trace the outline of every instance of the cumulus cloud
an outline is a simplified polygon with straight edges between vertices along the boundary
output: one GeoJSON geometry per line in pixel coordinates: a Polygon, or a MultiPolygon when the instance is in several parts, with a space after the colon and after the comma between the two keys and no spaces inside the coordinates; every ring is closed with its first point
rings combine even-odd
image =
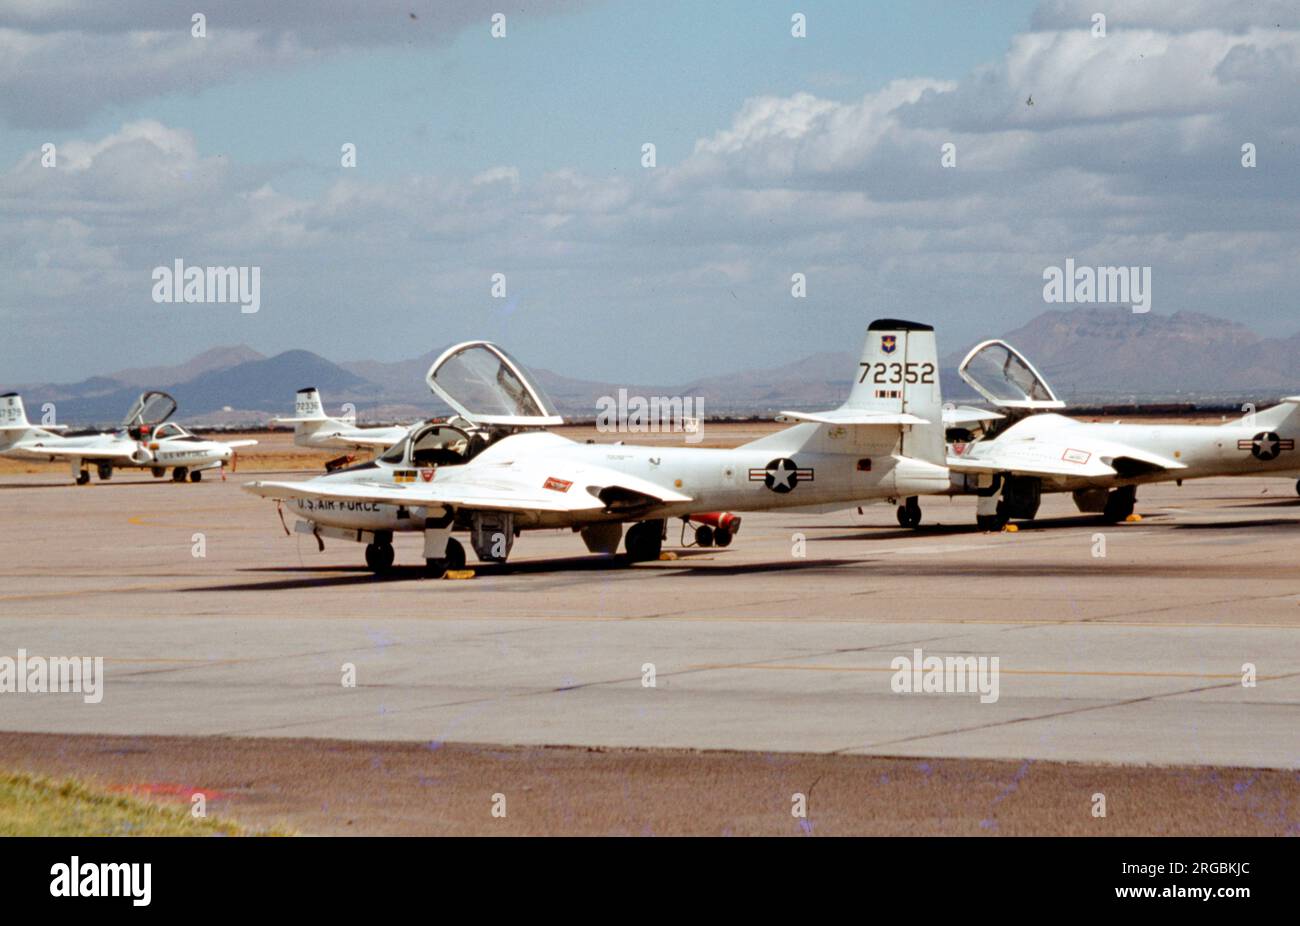
{"type": "Polygon", "coordinates": [[[0,279],[0,314],[11,326],[39,306],[51,343],[76,327],[144,318],[196,347],[252,337],[213,316],[167,314],[148,303],[148,269],[181,256],[188,262],[261,265],[265,308],[251,324],[286,347],[307,344],[338,358],[409,355],[455,337],[494,336],[526,347],[527,360],[575,372],[572,356],[593,357],[593,376],[619,372],[607,344],[664,332],[704,354],[741,350],[745,362],[774,361],[856,340],[861,324],[874,314],[909,315],[939,323],[951,341],[999,332],[1042,310],[1041,269],[1071,256],[1081,263],[1154,266],[1156,312],[1190,309],[1231,316],[1291,334],[1300,273],[1300,173],[1294,88],[1300,31],[1230,18],[1218,27],[1183,28],[1182,5],[1138,4],[1137,25],[1093,39],[1086,16],[1053,2],[1036,19],[1037,30],[1014,37],[1004,56],[960,81],[899,79],[853,101],[803,93],[751,98],[677,164],[607,175],[563,169],[531,177],[512,164],[467,165],[463,171],[379,180],[346,170],[320,192],[291,194],[284,177],[204,152],[189,134],[150,120],[131,123],[105,137],[62,144],[58,170],[43,168],[34,154],[0,174],[0,243],[15,271],[0,279]],[[790,273],[808,273],[809,298],[794,308],[789,297],[790,273]],[[488,298],[488,280],[505,272],[511,296],[505,308],[488,298]],[[1241,145],[1257,145],[1259,168],[1241,167],[1241,145]],[[941,145],[955,144],[957,167],[941,167],[941,145]],[[104,321],[86,321],[88,304],[104,321]]]}
{"type": "MultiPolygon", "coordinates": [[[[497,0],[365,0],[281,0],[213,5],[206,13],[206,38],[191,36],[193,10],[168,0],[0,0],[0,116],[17,128],[74,128],[107,105],[151,98],[163,92],[193,92],[260,73],[300,67],[330,55],[387,45],[441,45],[478,23],[486,31],[493,13],[501,7],[497,0]]],[[[587,0],[537,0],[509,17],[527,17],[564,13],[583,6],[587,0]]]]}

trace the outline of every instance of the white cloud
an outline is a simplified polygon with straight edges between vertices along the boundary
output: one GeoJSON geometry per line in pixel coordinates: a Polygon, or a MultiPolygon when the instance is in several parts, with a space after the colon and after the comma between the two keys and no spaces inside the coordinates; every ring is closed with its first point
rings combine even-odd
{"type": "MultiPolygon", "coordinates": [[[[336,357],[412,355],[458,336],[500,336],[534,362],[577,371],[572,356],[594,358],[593,376],[622,363],[607,346],[654,332],[680,335],[671,360],[693,373],[689,352],[737,357],[732,367],[849,343],[872,314],[911,315],[945,325],[954,339],[998,332],[1041,310],[1041,268],[1065,259],[1155,266],[1155,310],[1196,309],[1290,332],[1296,328],[1293,295],[1300,287],[1300,165],[1295,164],[1298,31],[1227,22],[1221,29],[1115,27],[1106,39],[1092,39],[1085,26],[1017,35],[1003,58],[960,81],[899,79],[858,100],[840,101],[807,93],[752,98],[678,164],[602,176],[564,169],[529,178],[510,165],[477,165],[459,175],[416,175],[383,182],[349,170],[315,194],[301,193],[272,173],[202,151],[190,134],[153,121],[131,123],[104,137],[62,143],[57,171],[29,156],[0,175],[0,244],[11,272],[0,276],[0,317],[49,339],[44,352],[72,350],[66,333],[82,328],[83,354],[144,323],[197,348],[251,338],[236,317],[163,314],[148,302],[148,269],[173,259],[263,265],[264,308],[255,321],[263,337],[286,346],[308,345],[336,357]],[[796,271],[809,273],[809,297],[792,316],[788,278],[796,271]],[[495,271],[508,274],[509,310],[488,296],[488,280],[495,271]],[[1258,145],[1259,168],[1239,166],[1243,141],[1258,145]],[[958,167],[940,167],[940,145],[956,143],[958,167]],[[47,328],[24,322],[37,306],[47,328]]],[[[0,368],[41,352],[6,344],[0,368]]]]}

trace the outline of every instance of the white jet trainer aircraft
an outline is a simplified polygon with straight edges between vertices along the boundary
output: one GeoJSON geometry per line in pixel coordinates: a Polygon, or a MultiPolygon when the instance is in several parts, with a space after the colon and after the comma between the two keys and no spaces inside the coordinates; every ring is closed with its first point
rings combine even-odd
{"type": "Polygon", "coordinates": [[[451,421],[423,423],[376,460],[301,482],[252,482],[245,489],[289,504],[301,532],[365,543],[367,566],[380,573],[394,561],[393,535],[402,530],[423,532],[426,564],[435,576],[464,565],[465,551],[451,533],[465,530],[480,561],[504,562],[522,530],[567,527],[581,534],[589,552],[616,553],[626,523],[632,523],[624,542],[629,561],[658,559],[668,518],[713,511],[757,511],[781,508],[846,507],[863,499],[939,493],[948,488],[935,334],[929,325],[880,319],[870,325],[857,379],[843,407],[822,413],[782,413],[794,426],[733,449],[579,443],[545,430],[564,421],[523,368],[497,346],[478,340],[447,348],[432,364],[425,379],[433,392],[459,413],[451,421]]]}
{"type": "Polygon", "coordinates": [[[28,423],[20,395],[13,393],[0,396],[0,456],[32,460],[67,460],[78,486],[90,480],[86,465],[94,464],[101,480],[110,480],[114,469],[126,467],[149,469],[156,478],[162,478],[170,467],[175,481],[201,481],[203,471],[234,461],[235,448],[256,444],[256,440],[221,442],[201,439],[178,425],[167,421],[177,408],[175,399],[163,392],[151,391],[141,395],[116,431],[65,432],[62,426],[39,427],[28,423]]]}
{"type": "Polygon", "coordinates": [[[386,449],[408,435],[409,427],[358,427],[354,420],[327,416],[318,390],[312,386],[298,391],[295,398],[295,417],[272,419],[275,424],[294,424],[294,444],[304,447],[351,450],[386,449]]]}
{"type": "Polygon", "coordinates": [[[1300,434],[1300,396],[1287,397],[1275,406],[1220,425],[1161,425],[1080,422],[1053,412],[1065,407],[1034,367],[1010,345],[997,339],[975,345],[959,366],[960,376],[1000,411],[990,412],[969,408],[947,409],[949,452],[947,462],[953,478],[952,494],[978,494],[977,519],[982,527],[996,529],[1011,519],[1031,519],[1036,515],[1042,492],[1071,492],[1079,511],[1100,514],[1109,522],[1122,521],[1133,513],[1138,484],[1219,476],[1292,474],[1300,470],[1296,449],[1300,434]]]}

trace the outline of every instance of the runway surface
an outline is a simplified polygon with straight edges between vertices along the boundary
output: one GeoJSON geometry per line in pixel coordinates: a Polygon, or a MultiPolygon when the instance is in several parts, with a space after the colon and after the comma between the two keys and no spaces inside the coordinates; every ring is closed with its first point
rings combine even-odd
{"type": "Polygon", "coordinates": [[[923,530],[900,530],[890,507],[867,507],[863,513],[747,515],[736,542],[726,550],[680,549],[674,524],[668,546],[679,558],[629,567],[588,555],[570,532],[525,533],[507,566],[480,566],[470,581],[424,579],[418,537],[399,537],[396,576],[379,582],[362,569],[360,545],[285,535],[273,505],[238,491],[239,480],[180,485],[127,476],[77,489],[47,475],[12,475],[0,480],[5,529],[0,539],[0,655],[103,655],[107,674],[103,702],[87,705],[79,694],[0,694],[0,730],[36,733],[256,737],[615,748],[676,749],[1296,770],[1300,763],[1300,505],[1292,479],[1215,480],[1140,490],[1138,523],[1106,525],[1075,512],[1068,496],[1046,496],[1040,519],[1015,533],[979,533],[971,500],[926,499],[923,530]],[[973,693],[895,693],[891,659],[923,655],[998,657],[998,700],[986,704],[973,693]],[[341,684],[348,664],[355,667],[356,688],[341,684]],[[1254,666],[1255,685],[1241,683],[1246,664],[1254,666]]]}

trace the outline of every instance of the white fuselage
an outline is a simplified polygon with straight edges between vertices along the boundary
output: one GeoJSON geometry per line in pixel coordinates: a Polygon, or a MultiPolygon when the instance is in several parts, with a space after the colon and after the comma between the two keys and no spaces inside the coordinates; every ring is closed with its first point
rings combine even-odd
{"type": "Polygon", "coordinates": [[[123,431],[74,436],[66,436],[40,428],[34,428],[15,433],[8,442],[0,441],[0,455],[18,459],[49,461],[69,461],[75,470],[82,464],[108,463],[114,468],[181,468],[196,470],[218,466],[231,460],[234,449],[226,443],[204,440],[188,435],[179,437],[137,441],[123,431]]]}
{"type": "Polygon", "coordinates": [[[1082,422],[1051,413],[1030,415],[990,440],[969,444],[961,458],[978,462],[982,452],[997,442],[1049,440],[1056,444],[1074,442],[1087,454],[1094,445],[1116,444],[1136,448],[1182,464],[1186,468],[1099,478],[1044,477],[1043,491],[1070,491],[1087,487],[1132,485],[1209,477],[1295,473],[1300,470],[1300,432],[1296,414],[1276,425],[1234,422],[1219,425],[1160,425],[1082,422]]]}
{"type": "Polygon", "coordinates": [[[295,427],[294,443],[299,446],[317,449],[338,449],[342,450],[383,449],[396,443],[407,435],[409,428],[400,426],[384,427],[359,427],[343,419],[326,419],[319,422],[300,423],[295,427]]]}
{"type": "MultiPolygon", "coordinates": [[[[572,485],[562,491],[584,492],[583,465],[617,471],[692,497],[691,501],[660,504],[638,510],[634,516],[598,509],[573,512],[538,511],[516,521],[521,528],[580,526],[605,521],[646,520],[719,510],[744,511],[854,504],[863,499],[928,494],[944,491],[948,484],[947,468],[898,455],[896,433],[886,443],[855,429],[802,423],[761,440],[734,449],[579,443],[549,432],[531,431],[503,437],[465,464],[435,467],[426,480],[423,469],[377,461],[317,478],[318,482],[392,483],[400,480],[437,482],[456,481],[541,487],[551,480],[572,485]],[[790,466],[772,466],[789,460],[790,466]]],[[[347,502],[301,498],[285,502],[292,511],[315,523],[347,529],[403,531],[424,529],[424,518],[438,516],[442,511],[367,502],[347,502]]]]}

